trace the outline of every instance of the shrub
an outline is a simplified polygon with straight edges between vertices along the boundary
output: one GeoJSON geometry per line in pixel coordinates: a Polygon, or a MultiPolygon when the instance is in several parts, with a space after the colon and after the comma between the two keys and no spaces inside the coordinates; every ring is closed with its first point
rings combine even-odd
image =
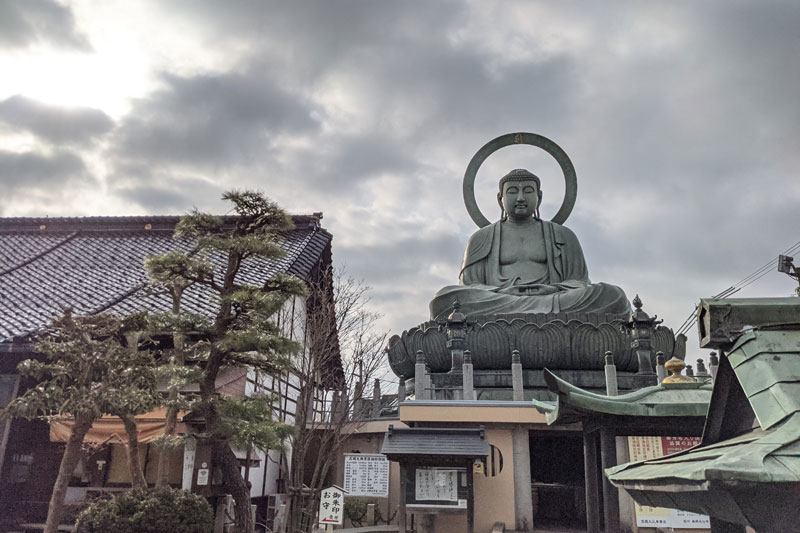
{"type": "Polygon", "coordinates": [[[213,517],[211,507],[204,498],[186,491],[168,488],[154,490],[138,488],[109,499],[99,500],[91,505],[79,515],[76,529],[76,533],[211,533],[213,529],[213,517]]]}

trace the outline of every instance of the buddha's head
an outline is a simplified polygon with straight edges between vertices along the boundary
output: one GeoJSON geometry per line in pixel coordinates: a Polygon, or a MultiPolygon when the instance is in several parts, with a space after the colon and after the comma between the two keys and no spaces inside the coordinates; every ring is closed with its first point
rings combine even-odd
{"type": "Polygon", "coordinates": [[[524,220],[532,217],[539,219],[539,207],[542,198],[541,181],[535,174],[523,169],[514,169],[499,180],[499,190],[497,197],[501,210],[501,219],[511,218],[515,220],[524,220]]]}

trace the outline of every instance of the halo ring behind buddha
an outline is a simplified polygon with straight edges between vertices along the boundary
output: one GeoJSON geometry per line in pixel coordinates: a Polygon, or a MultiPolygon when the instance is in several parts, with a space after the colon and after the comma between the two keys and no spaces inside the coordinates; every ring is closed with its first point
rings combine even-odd
{"type": "Polygon", "coordinates": [[[532,133],[519,132],[502,135],[490,141],[477,151],[471,160],[464,175],[463,186],[463,197],[468,213],[477,226],[483,228],[491,223],[483,214],[475,201],[474,188],[474,182],[478,170],[485,160],[496,151],[507,146],[518,144],[526,144],[540,148],[552,156],[559,164],[564,175],[565,183],[565,195],[559,210],[551,220],[558,224],[564,224],[573,209],[577,193],[577,180],[574,166],[564,150],[553,141],[543,136],[532,133]]]}

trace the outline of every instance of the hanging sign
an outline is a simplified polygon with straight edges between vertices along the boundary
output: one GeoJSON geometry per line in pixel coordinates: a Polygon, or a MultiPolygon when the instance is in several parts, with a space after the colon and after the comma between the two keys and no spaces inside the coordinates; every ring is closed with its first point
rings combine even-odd
{"type": "Polygon", "coordinates": [[[343,524],[344,491],[340,487],[332,486],[322,490],[320,502],[319,521],[320,524],[343,524]]]}

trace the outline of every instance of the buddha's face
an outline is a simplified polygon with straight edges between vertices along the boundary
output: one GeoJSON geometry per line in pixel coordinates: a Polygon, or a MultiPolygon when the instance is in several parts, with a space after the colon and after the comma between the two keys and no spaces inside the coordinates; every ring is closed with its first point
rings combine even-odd
{"type": "Polygon", "coordinates": [[[526,180],[524,181],[508,181],[503,184],[503,188],[499,199],[509,217],[516,220],[524,220],[530,218],[534,213],[539,204],[541,197],[541,193],[535,180],[526,180]]]}

